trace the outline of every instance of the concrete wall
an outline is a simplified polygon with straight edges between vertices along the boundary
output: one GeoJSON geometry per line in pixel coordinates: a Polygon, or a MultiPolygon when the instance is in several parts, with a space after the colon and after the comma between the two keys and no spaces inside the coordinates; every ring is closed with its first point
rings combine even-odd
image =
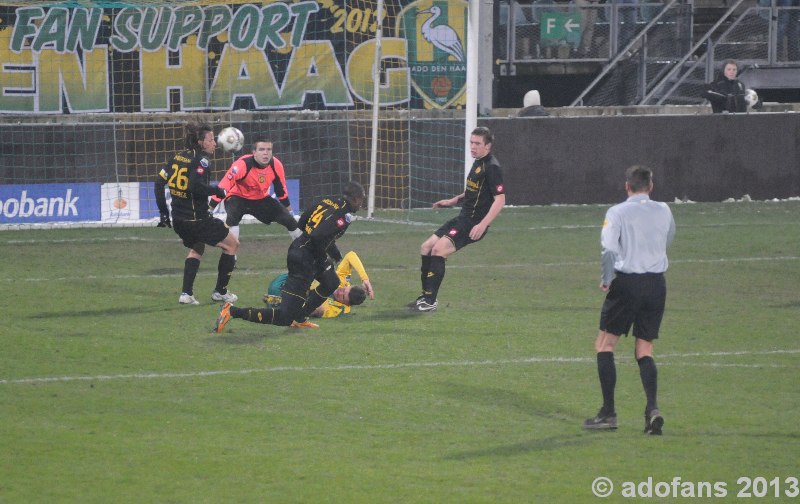
{"type": "Polygon", "coordinates": [[[480,120],[479,124],[489,126],[496,135],[494,150],[504,168],[509,204],[612,203],[624,198],[624,169],[633,164],[645,164],[654,170],[655,189],[653,198],[670,202],[676,198],[697,201],[718,201],[750,195],[754,200],[800,196],[800,158],[798,152],[800,141],[800,113],[753,113],[748,114],[513,118],[480,120]]]}
{"type": "MultiPolygon", "coordinates": [[[[717,201],[749,195],[756,200],[800,196],[800,113],[793,111],[714,115],[702,108],[672,107],[658,109],[581,107],[550,110],[554,116],[539,118],[515,118],[517,110],[492,111],[498,115],[479,118],[479,124],[489,126],[496,134],[494,150],[504,167],[509,204],[611,203],[623,200],[623,172],[631,164],[648,164],[655,172],[655,199],[671,201],[677,198],[698,201],[717,201]]],[[[127,126],[93,122],[87,117],[59,118],[63,123],[0,124],[0,184],[62,182],[152,181],[166,158],[182,146],[182,121],[169,115],[162,118],[149,116],[139,125],[134,117],[127,126]]],[[[355,120],[346,113],[321,115],[312,119],[302,113],[228,116],[224,124],[232,123],[243,130],[247,139],[267,135],[280,146],[278,154],[304,188],[314,188],[300,200],[335,193],[350,176],[368,183],[370,123],[368,117],[355,120]]],[[[402,115],[384,122],[385,137],[380,144],[383,154],[391,159],[398,173],[378,173],[377,208],[407,207],[406,195],[410,193],[412,207],[426,207],[439,198],[452,196],[463,179],[463,136],[451,134],[463,125],[463,111],[420,112],[413,120],[402,115]]],[[[232,155],[215,157],[213,176],[220,177],[232,159],[232,155]]]]}

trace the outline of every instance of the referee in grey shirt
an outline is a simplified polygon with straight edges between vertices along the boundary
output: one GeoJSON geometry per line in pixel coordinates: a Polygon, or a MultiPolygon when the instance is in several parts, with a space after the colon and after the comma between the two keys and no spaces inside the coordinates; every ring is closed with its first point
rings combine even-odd
{"type": "Polygon", "coordinates": [[[600,288],[607,293],[601,312],[599,331],[595,344],[600,385],[603,398],[603,405],[596,416],[585,421],[584,428],[605,430],[618,428],[614,400],[616,373],[614,350],[621,336],[627,335],[632,326],[635,339],[635,353],[647,401],[645,409],[645,434],[661,435],[664,419],[657,406],[657,370],[653,357],[653,341],[657,338],[665,307],[666,289],[664,274],[668,266],[666,250],[675,236],[675,223],[669,207],[664,203],[652,201],[649,196],[653,188],[652,171],[644,166],[631,166],[626,172],[625,187],[628,197],[626,201],[612,207],[607,211],[601,234],[602,254],[602,277],[600,288]]]}

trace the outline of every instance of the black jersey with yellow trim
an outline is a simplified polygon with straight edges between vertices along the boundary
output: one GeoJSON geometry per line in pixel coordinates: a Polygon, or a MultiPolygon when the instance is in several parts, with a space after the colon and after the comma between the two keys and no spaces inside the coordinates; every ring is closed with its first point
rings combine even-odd
{"type": "Polygon", "coordinates": [[[209,216],[208,197],[218,192],[216,188],[209,185],[210,169],[210,160],[207,154],[198,149],[188,149],[175,154],[159,173],[160,177],[169,189],[171,197],[172,220],[196,220],[209,216]]]}
{"type": "Polygon", "coordinates": [[[344,234],[353,219],[351,204],[346,199],[324,198],[312,205],[302,214],[298,223],[299,229],[303,230],[303,235],[298,238],[317,260],[324,260],[328,254],[336,261],[341,261],[342,255],[334,242],[344,234]]]}
{"type": "Polygon", "coordinates": [[[462,204],[461,215],[469,218],[476,223],[485,217],[492,205],[496,196],[505,193],[502,170],[496,157],[490,153],[482,158],[476,159],[467,177],[465,188],[465,194],[462,204]]]}

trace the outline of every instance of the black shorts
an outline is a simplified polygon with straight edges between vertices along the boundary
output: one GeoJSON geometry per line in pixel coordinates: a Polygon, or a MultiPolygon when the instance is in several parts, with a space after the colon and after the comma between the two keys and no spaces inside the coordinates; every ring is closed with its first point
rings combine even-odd
{"type": "Polygon", "coordinates": [[[617,272],[614,280],[612,281],[602,307],[600,321],[600,330],[619,336],[627,334],[633,326],[633,336],[639,339],[650,341],[658,338],[660,326],[664,314],[666,295],[666,284],[664,275],[660,273],[628,274],[617,272]]]}
{"type": "Polygon", "coordinates": [[[309,252],[293,244],[289,249],[287,256],[288,275],[285,282],[281,288],[281,300],[278,310],[280,314],[276,316],[287,325],[293,320],[297,320],[302,313],[304,304],[308,296],[309,289],[314,279],[318,280],[320,284],[316,291],[325,298],[332,294],[339,285],[340,280],[332,263],[326,259],[317,259],[309,252]]]}
{"type": "Polygon", "coordinates": [[[475,224],[472,220],[464,216],[459,215],[443,224],[440,228],[436,230],[434,234],[439,237],[447,237],[454,244],[456,251],[472,243],[479,241],[488,234],[488,228],[481,238],[477,240],[473,240],[468,236],[475,224]]]}
{"type": "Polygon", "coordinates": [[[226,223],[229,227],[239,225],[243,216],[246,214],[252,215],[261,222],[268,225],[273,222],[277,222],[285,227],[290,231],[297,229],[297,222],[285,206],[274,198],[268,197],[258,200],[250,200],[237,196],[231,196],[225,200],[224,206],[227,214],[226,223]]]}
{"type": "Polygon", "coordinates": [[[192,248],[199,243],[204,243],[210,245],[215,246],[226,238],[229,232],[229,229],[224,222],[219,219],[209,216],[209,217],[197,220],[185,221],[173,221],[173,229],[183,241],[183,244],[188,248],[192,248]]]}
{"type": "Polygon", "coordinates": [[[316,258],[305,249],[293,243],[290,247],[287,256],[288,278],[281,291],[286,290],[291,284],[289,291],[299,295],[307,292],[314,279],[324,285],[324,290],[334,291],[338,287],[340,282],[333,264],[328,258],[316,258]]]}

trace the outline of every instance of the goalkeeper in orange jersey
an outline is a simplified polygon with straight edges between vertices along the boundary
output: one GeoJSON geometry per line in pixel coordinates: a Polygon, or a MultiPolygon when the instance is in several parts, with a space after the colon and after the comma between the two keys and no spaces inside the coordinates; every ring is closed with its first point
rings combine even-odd
{"type": "MultiPolygon", "coordinates": [[[[362,304],[367,297],[374,299],[374,291],[362,262],[354,251],[349,251],[342,259],[336,269],[336,273],[340,280],[340,285],[326,301],[311,313],[310,317],[334,318],[351,312],[351,307],[362,304]],[[351,283],[353,268],[362,282],[362,286],[353,286],[351,283]]],[[[269,285],[268,292],[264,297],[264,302],[272,306],[279,306],[281,299],[281,290],[289,274],[283,273],[275,278],[269,285]]]]}
{"type": "MultiPolygon", "coordinates": [[[[254,142],[251,154],[243,155],[234,162],[217,185],[228,193],[225,199],[226,223],[238,237],[238,226],[245,214],[251,215],[263,223],[268,225],[274,221],[286,227],[293,239],[302,234],[293,215],[282,162],[273,155],[273,141],[260,139],[254,142]],[[276,199],[270,195],[270,187],[274,188],[276,199]]],[[[213,208],[224,199],[214,196],[210,204],[213,208]]]]}

